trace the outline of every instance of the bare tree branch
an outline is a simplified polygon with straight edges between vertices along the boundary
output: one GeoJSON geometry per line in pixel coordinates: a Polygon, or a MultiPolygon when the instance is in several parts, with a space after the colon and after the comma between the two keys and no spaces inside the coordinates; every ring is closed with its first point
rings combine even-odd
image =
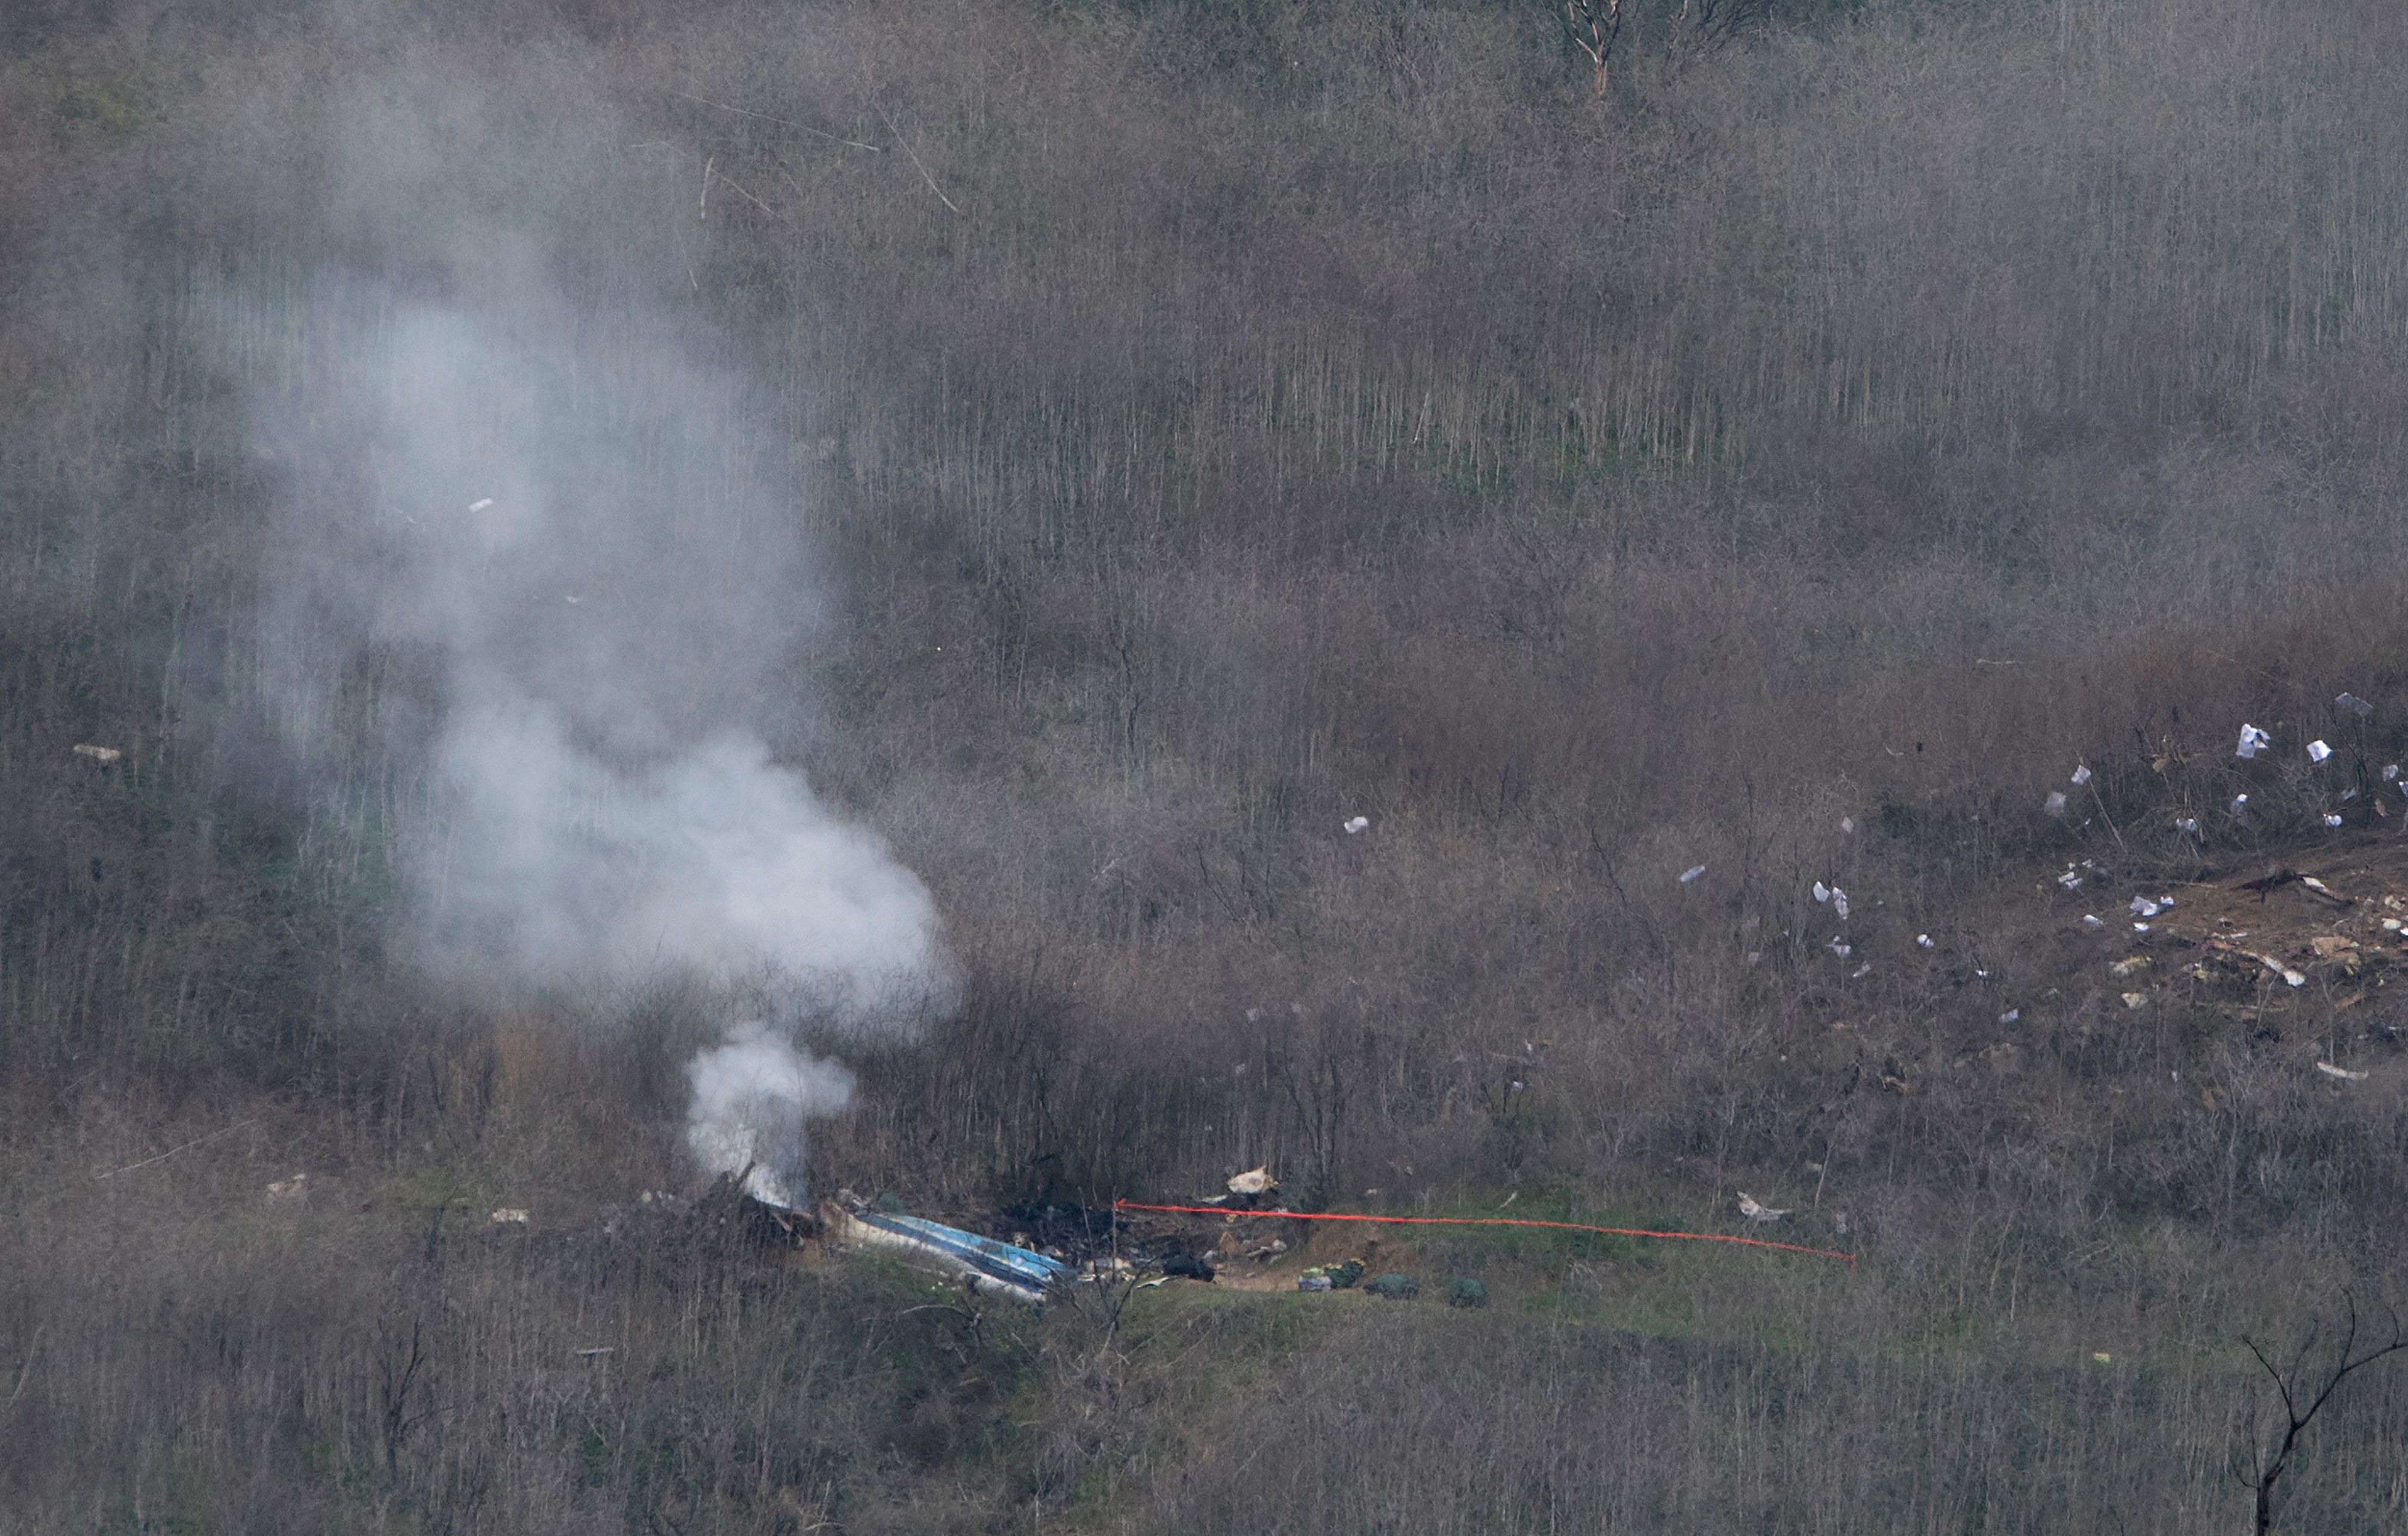
{"type": "Polygon", "coordinates": [[[2389,1341],[2359,1355],[2355,1349],[2360,1322],[2353,1292],[2343,1291],[2348,1319],[2321,1387],[2303,1412],[2298,1405],[2297,1390],[2321,1327],[2312,1320],[2288,1372],[2276,1369],[2255,1341],[2243,1336],[2243,1342],[2273,1383],[2286,1411],[2286,1429],[2272,1453],[2259,1453],[2254,1476],[2244,1479],[2253,1487],[2255,1498],[2255,1530],[2263,1536],[2272,1529],[2274,1487],[2289,1465],[2302,1434],[2348,1377],[2395,1353],[2408,1351],[2408,1335],[2402,1332],[2396,1310],[2386,1304],[2391,1326],[2389,1341]]]}

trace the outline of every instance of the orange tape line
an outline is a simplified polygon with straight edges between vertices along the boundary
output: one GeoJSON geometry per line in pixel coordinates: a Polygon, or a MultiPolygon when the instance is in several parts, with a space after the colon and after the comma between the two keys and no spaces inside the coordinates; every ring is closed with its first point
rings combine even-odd
{"type": "Polygon", "coordinates": [[[1507,1226],[1560,1229],[1667,1240],[1712,1242],[1761,1247],[1847,1260],[1852,1273],[1856,1266],[1855,1254],[1727,1234],[1706,1234],[1627,1228],[1528,1218],[1475,1218],[1397,1216],[1334,1213],[1305,1213],[1283,1210],[1232,1211],[1223,1206],[1146,1204],[1115,1199],[1114,1211],[1127,1210],[1314,1220],[1331,1220],[1394,1224],[1507,1226]]]}

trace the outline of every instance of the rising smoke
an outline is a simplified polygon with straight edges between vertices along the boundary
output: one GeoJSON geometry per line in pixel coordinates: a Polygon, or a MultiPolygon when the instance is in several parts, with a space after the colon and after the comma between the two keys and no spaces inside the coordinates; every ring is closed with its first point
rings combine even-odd
{"type": "Polygon", "coordinates": [[[949,1006],[952,985],[930,893],[869,830],[832,816],[770,742],[795,737],[810,711],[784,674],[821,611],[769,412],[735,382],[688,362],[694,340],[652,306],[592,302],[595,293],[645,293],[641,278],[595,284],[592,269],[638,268],[660,253],[575,251],[581,297],[563,282],[565,204],[630,196],[605,124],[556,122],[513,164],[540,194],[503,218],[482,158],[456,153],[463,124],[494,117],[452,83],[368,90],[354,139],[336,154],[330,207],[351,210],[383,246],[367,269],[220,283],[206,295],[220,352],[253,404],[261,450],[286,468],[291,496],[262,621],[262,695],[287,751],[330,784],[355,762],[356,694],[363,670],[423,675],[424,689],[387,688],[369,725],[384,750],[423,765],[423,812],[394,846],[409,914],[400,940],[422,968],[453,984],[510,998],[683,976],[727,1000],[728,1042],[694,1059],[687,1143],[709,1171],[752,1170],[754,1193],[782,1201],[800,1198],[807,1119],[844,1109],[852,1074],[799,1044],[796,1025],[892,1038],[949,1006]]]}

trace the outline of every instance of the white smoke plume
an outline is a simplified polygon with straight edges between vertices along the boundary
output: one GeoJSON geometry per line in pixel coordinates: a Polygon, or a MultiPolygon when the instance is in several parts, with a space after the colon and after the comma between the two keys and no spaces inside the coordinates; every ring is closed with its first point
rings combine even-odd
{"type": "Polygon", "coordinates": [[[850,1071],[836,1062],[814,1058],[755,1022],[736,1026],[726,1044],[699,1054],[686,1068],[693,1090],[687,1130],[688,1146],[706,1171],[744,1176],[746,1191],[771,1204],[789,1208],[798,1202],[806,1145],[803,1128],[805,1121],[838,1113],[849,1106],[855,1083],[850,1071]]]}
{"type": "Polygon", "coordinates": [[[687,1143],[710,1171],[755,1166],[763,1198],[800,1198],[804,1119],[840,1111],[852,1093],[843,1067],[813,1058],[794,1042],[798,1021],[844,1036],[904,1033],[952,1005],[952,977],[927,888],[869,830],[832,815],[781,754],[810,739],[812,704],[795,682],[796,653],[822,619],[775,406],[689,361],[695,338],[629,301],[659,252],[577,246],[545,220],[583,200],[649,228],[645,208],[618,208],[642,190],[643,162],[610,159],[621,136],[607,124],[563,119],[502,172],[486,136],[507,118],[447,85],[381,82],[355,117],[360,139],[337,154],[331,205],[388,246],[371,265],[385,276],[277,274],[203,294],[219,350],[255,415],[262,455],[283,467],[289,510],[273,559],[258,648],[261,705],[289,754],[353,800],[363,675],[385,677],[367,725],[392,758],[423,766],[415,799],[383,811],[408,915],[396,938],[424,969],[460,985],[504,997],[603,989],[672,974],[768,1003],[769,1021],[746,1023],[694,1061],[687,1143]],[[474,179],[488,173],[527,177],[537,198],[474,179]]]}

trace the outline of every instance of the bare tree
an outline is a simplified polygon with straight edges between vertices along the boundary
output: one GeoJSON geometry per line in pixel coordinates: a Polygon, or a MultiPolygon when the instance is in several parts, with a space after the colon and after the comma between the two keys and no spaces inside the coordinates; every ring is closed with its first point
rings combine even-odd
{"type": "Polygon", "coordinates": [[[1622,0],[1564,0],[1565,25],[1569,37],[1592,63],[1594,93],[1601,99],[1607,92],[1609,61],[1623,26],[1622,0]]]}
{"type": "Polygon", "coordinates": [[[2287,1371],[2277,1368],[2256,1342],[2244,1335],[2243,1341],[2275,1385],[2286,1412],[2286,1428],[2278,1443],[2269,1449],[2258,1445],[2254,1412],[2251,1428],[2255,1463],[2247,1471],[2236,1467],[2236,1476],[2254,1490],[2256,1531],[2263,1534],[2272,1529],[2273,1492],[2277,1482],[2287,1469],[2301,1435],[2350,1375],[2393,1354],[2408,1350],[2408,1334],[2403,1334],[2396,1310],[2385,1305],[2390,1325],[2388,1341],[2359,1354],[2356,1348],[2359,1321],[2353,1293],[2344,1291],[2347,1321],[2319,1390],[2301,1406],[2301,1399],[2312,1381],[2307,1361],[2317,1342],[2321,1325],[2313,1317],[2287,1371]]]}

